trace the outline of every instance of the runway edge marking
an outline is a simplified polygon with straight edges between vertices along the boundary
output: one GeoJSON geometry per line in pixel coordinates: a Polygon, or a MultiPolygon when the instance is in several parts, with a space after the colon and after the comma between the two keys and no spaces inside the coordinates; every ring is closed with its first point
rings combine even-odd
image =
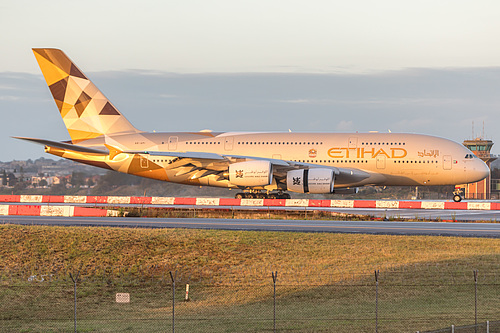
{"type": "Polygon", "coordinates": [[[49,216],[72,217],[107,217],[105,216],[115,217],[119,216],[119,211],[110,209],[92,208],[73,206],[61,206],[54,205],[50,206],[34,205],[0,205],[0,214],[5,216],[9,215],[12,216],[16,215],[27,216],[49,216]]]}

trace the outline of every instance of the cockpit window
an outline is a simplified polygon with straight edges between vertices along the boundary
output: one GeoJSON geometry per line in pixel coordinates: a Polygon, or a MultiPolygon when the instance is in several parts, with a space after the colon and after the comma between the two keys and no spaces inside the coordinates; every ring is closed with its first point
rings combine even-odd
{"type": "Polygon", "coordinates": [[[472,154],[466,154],[465,157],[465,159],[471,159],[476,158],[476,155],[472,154]]]}

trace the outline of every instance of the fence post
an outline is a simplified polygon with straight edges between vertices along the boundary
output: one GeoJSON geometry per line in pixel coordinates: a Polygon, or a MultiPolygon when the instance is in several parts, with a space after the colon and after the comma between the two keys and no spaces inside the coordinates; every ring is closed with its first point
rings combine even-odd
{"type": "Polygon", "coordinates": [[[76,275],[76,277],[74,277],[71,273],[71,271],[69,274],[71,279],[72,279],[74,287],[74,333],[77,333],[77,283],[79,278],[80,272],[80,270],[79,270],[76,275]]]}
{"type": "Polygon", "coordinates": [[[177,277],[177,271],[175,271],[175,275],[173,275],[171,271],[169,272],[172,282],[172,332],[175,333],[175,281],[177,277]]]}
{"type": "Polygon", "coordinates": [[[475,291],[475,333],[477,333],[477,286],[478,270],[474,270],[473,273],[474,273],[475,291]]]}
{"type": "Polygon", "coordinates": [[[276,284],[278,272],[276,271],[274,272],[272,272],[273,286],[273,332],[276,332],[276,284]]]}
{"type": "Polygon", "coordinates": [[[379,270],[375,270],[375,274],[376,292],[376,310],[375,308],[376,316],[375,320],[376,329],[376,333],[378,333],[378,284],[379,270]]]}

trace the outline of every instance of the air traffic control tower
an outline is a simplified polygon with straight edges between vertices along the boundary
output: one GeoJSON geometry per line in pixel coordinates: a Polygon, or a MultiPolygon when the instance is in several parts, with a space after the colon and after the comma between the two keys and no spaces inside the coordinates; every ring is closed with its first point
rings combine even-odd
{"type": "MultiPolygon", "coordinates": [[[[465,140],[462,144],[469,149],[478,157],[486,163],[489,168],[492,162],[497,159],[490,154],[491,149],[493,145],[493,141],[480,138],[476,138],[475,140],[465,140]]],[[[491,193],[491,176],[488,177],[479,182],[467,184],[465,186],[465,199],[490,199],[491,193]]]]}

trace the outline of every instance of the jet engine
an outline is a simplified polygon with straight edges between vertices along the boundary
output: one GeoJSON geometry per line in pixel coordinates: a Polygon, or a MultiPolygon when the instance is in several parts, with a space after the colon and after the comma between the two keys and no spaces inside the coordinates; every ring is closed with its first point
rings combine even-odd
{"type": "Polygon", "coordinates": [[[318,194],[333,193],[334,189],[334,171],[330,169],[315,168],[311,169],[292,170],[287,172],[287,190],[300,193],[314,193],[318,194]]]}
{"type": "Polygon", "coordinates": [[[242,162],[234,163],[229,165],[229,183],[239,186],[264,186],[272,184],[272,164],[268,161],[248,161],[246,162],[242,162]]]}

